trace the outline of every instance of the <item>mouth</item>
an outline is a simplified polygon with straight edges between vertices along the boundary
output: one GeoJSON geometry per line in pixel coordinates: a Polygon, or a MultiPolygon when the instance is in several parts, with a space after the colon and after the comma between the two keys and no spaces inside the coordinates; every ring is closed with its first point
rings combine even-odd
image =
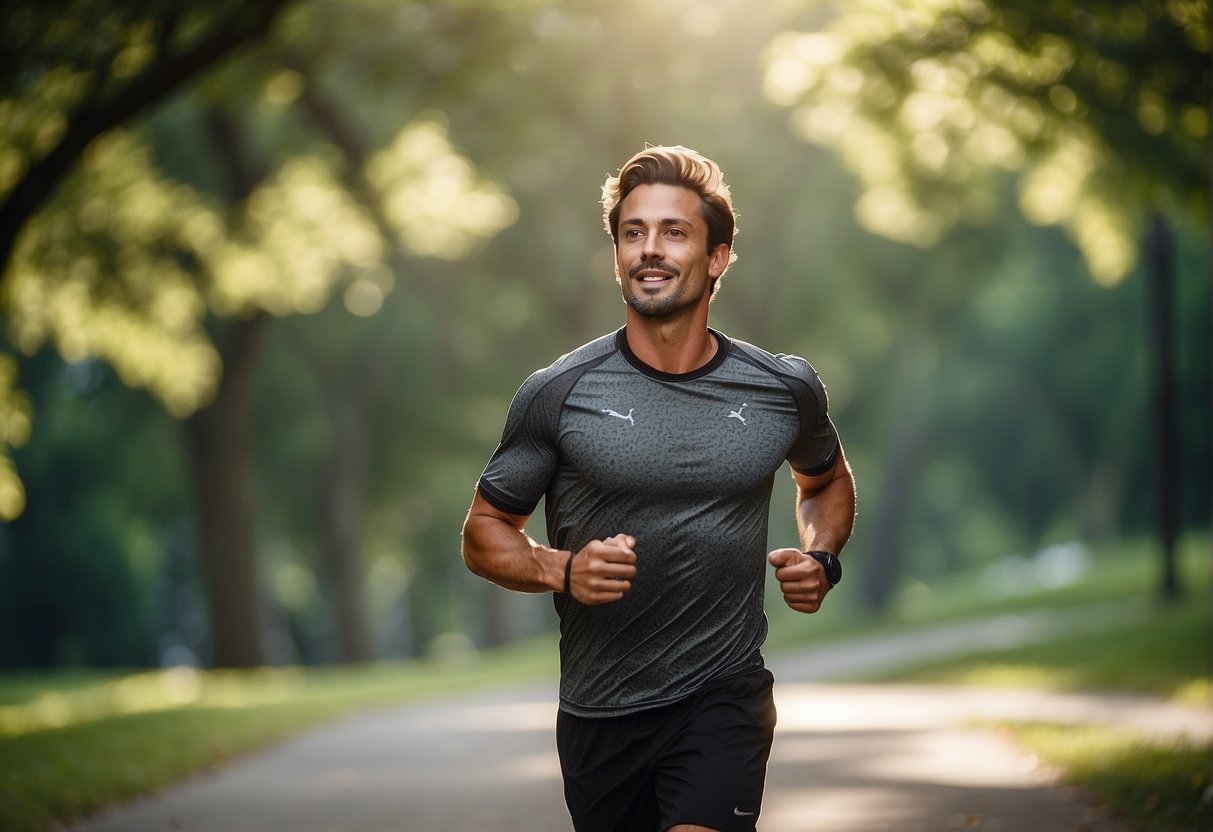
{"type": "Polygon", "coordinates": [[[650,265],[631,269],[629,275],[632,279],[644,284],[653,285],[660,284],[671,280],[678,276],[678,271],[662,264],[660,265],[650,265]]]}

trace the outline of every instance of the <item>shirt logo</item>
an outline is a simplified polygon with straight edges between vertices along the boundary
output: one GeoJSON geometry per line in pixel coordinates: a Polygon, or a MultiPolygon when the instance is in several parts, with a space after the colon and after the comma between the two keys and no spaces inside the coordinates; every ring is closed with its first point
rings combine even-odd
{"type": "Polygon", "coordinates": [[[611,409],[604,409],[601,411],[609,416],[621,419],[631,423],[634,427],[635,423],[633,416],[634,408],[632,407],[626,415],[622,414],[611,409]]]}
{"type": "Polygon", "coordinates": [[[733,418],[739,420],[743,425],[746,424],[746,420],[742,414],[744,410],[748,405],[744,402],[738,410],[730,411],[727,418],[733,418]]]}

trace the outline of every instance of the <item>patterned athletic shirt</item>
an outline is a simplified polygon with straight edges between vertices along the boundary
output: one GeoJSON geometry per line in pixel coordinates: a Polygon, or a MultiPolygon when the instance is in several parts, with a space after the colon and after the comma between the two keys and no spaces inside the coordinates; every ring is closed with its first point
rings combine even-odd
{"type": "Polygon", "coordinates": [[[561,592],[554,597],[560,619],[561,709],[582,717],[617,716],[671,703],[694,693],[707,682],[761,664],[760,648],[768,630],[763,609],[769,505],[775,474],[785,459],[799,472],[812,476],[832,468],[840,445],[827,411],[826,392],[814,369],[800,357],[772,354],[712,331],[720,346],[710,363],[688,374],[666,374],[644,364],[628,348],[624,328],[575,350],[528,378],[512,401],[502,439],[479,481],[480,494],[500,511],[527,516],[545,496],[548,541],[554,547],[575,552],[593,540],[626,533],[636,537],[637,576],[622,601],[587,607],[561,592]]]}

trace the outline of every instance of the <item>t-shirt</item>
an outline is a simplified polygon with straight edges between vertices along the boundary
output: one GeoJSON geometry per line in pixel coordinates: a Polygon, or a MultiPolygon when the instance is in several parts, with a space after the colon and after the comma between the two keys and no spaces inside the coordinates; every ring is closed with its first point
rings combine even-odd
{"type": "Polygon", "coordinates": [[[687,374],[666,374],[643,363],[628,348],[625,328],[580,347],[526,379],[510,406],[502,439],[479,481],[480,494],[500,511],[528,517],[544,497],[549,544],[574,553],[593,540],[626,533],[636,537],[637,573],[631,590],[618,602],[587,606],[560,592],[554,601],[560,620],[560,708],[579,717],[617,716],[667,704],[689,696],[709,681],[761,664],[760,648],[768,630],[763,610],[769,505],[775,474],[785,460],[806,476],[826,472],[837,459],[839,440],[828,415],[825,389],[812,365],[799,357],[769,353],[711,330],[720,347],[709,364],[687,374]]]}

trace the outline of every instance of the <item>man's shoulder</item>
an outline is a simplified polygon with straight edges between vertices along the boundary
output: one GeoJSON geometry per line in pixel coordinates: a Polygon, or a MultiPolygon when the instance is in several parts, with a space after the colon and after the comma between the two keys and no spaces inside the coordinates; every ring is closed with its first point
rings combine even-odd
{"type": "Polygon", "coordinates": [[[540,390],[550,387],[552,382],[562,379],[569,379],[609,358],[618,351],[616,333],[609,333],[593,340],[559,357],[551,364],[532,373],[523,384],[519,392],[521,397],[534,397],[540,390]]]}
{"type": "Polygon", "coordinates": [[[730,339],[732,355],[773,375],[782,378],[797,379],[815,384],[818,380],[816,371],[808,361],[798,355],[787,353],[774,353],[750,343],[736,339],[730,339]]]}
{"type": "Polygon", "coordinates": [[[557,374],[606,358],[618,351],[618,331],[601,336],[561,356],[548,367],[540,371],[557,374]]]}

